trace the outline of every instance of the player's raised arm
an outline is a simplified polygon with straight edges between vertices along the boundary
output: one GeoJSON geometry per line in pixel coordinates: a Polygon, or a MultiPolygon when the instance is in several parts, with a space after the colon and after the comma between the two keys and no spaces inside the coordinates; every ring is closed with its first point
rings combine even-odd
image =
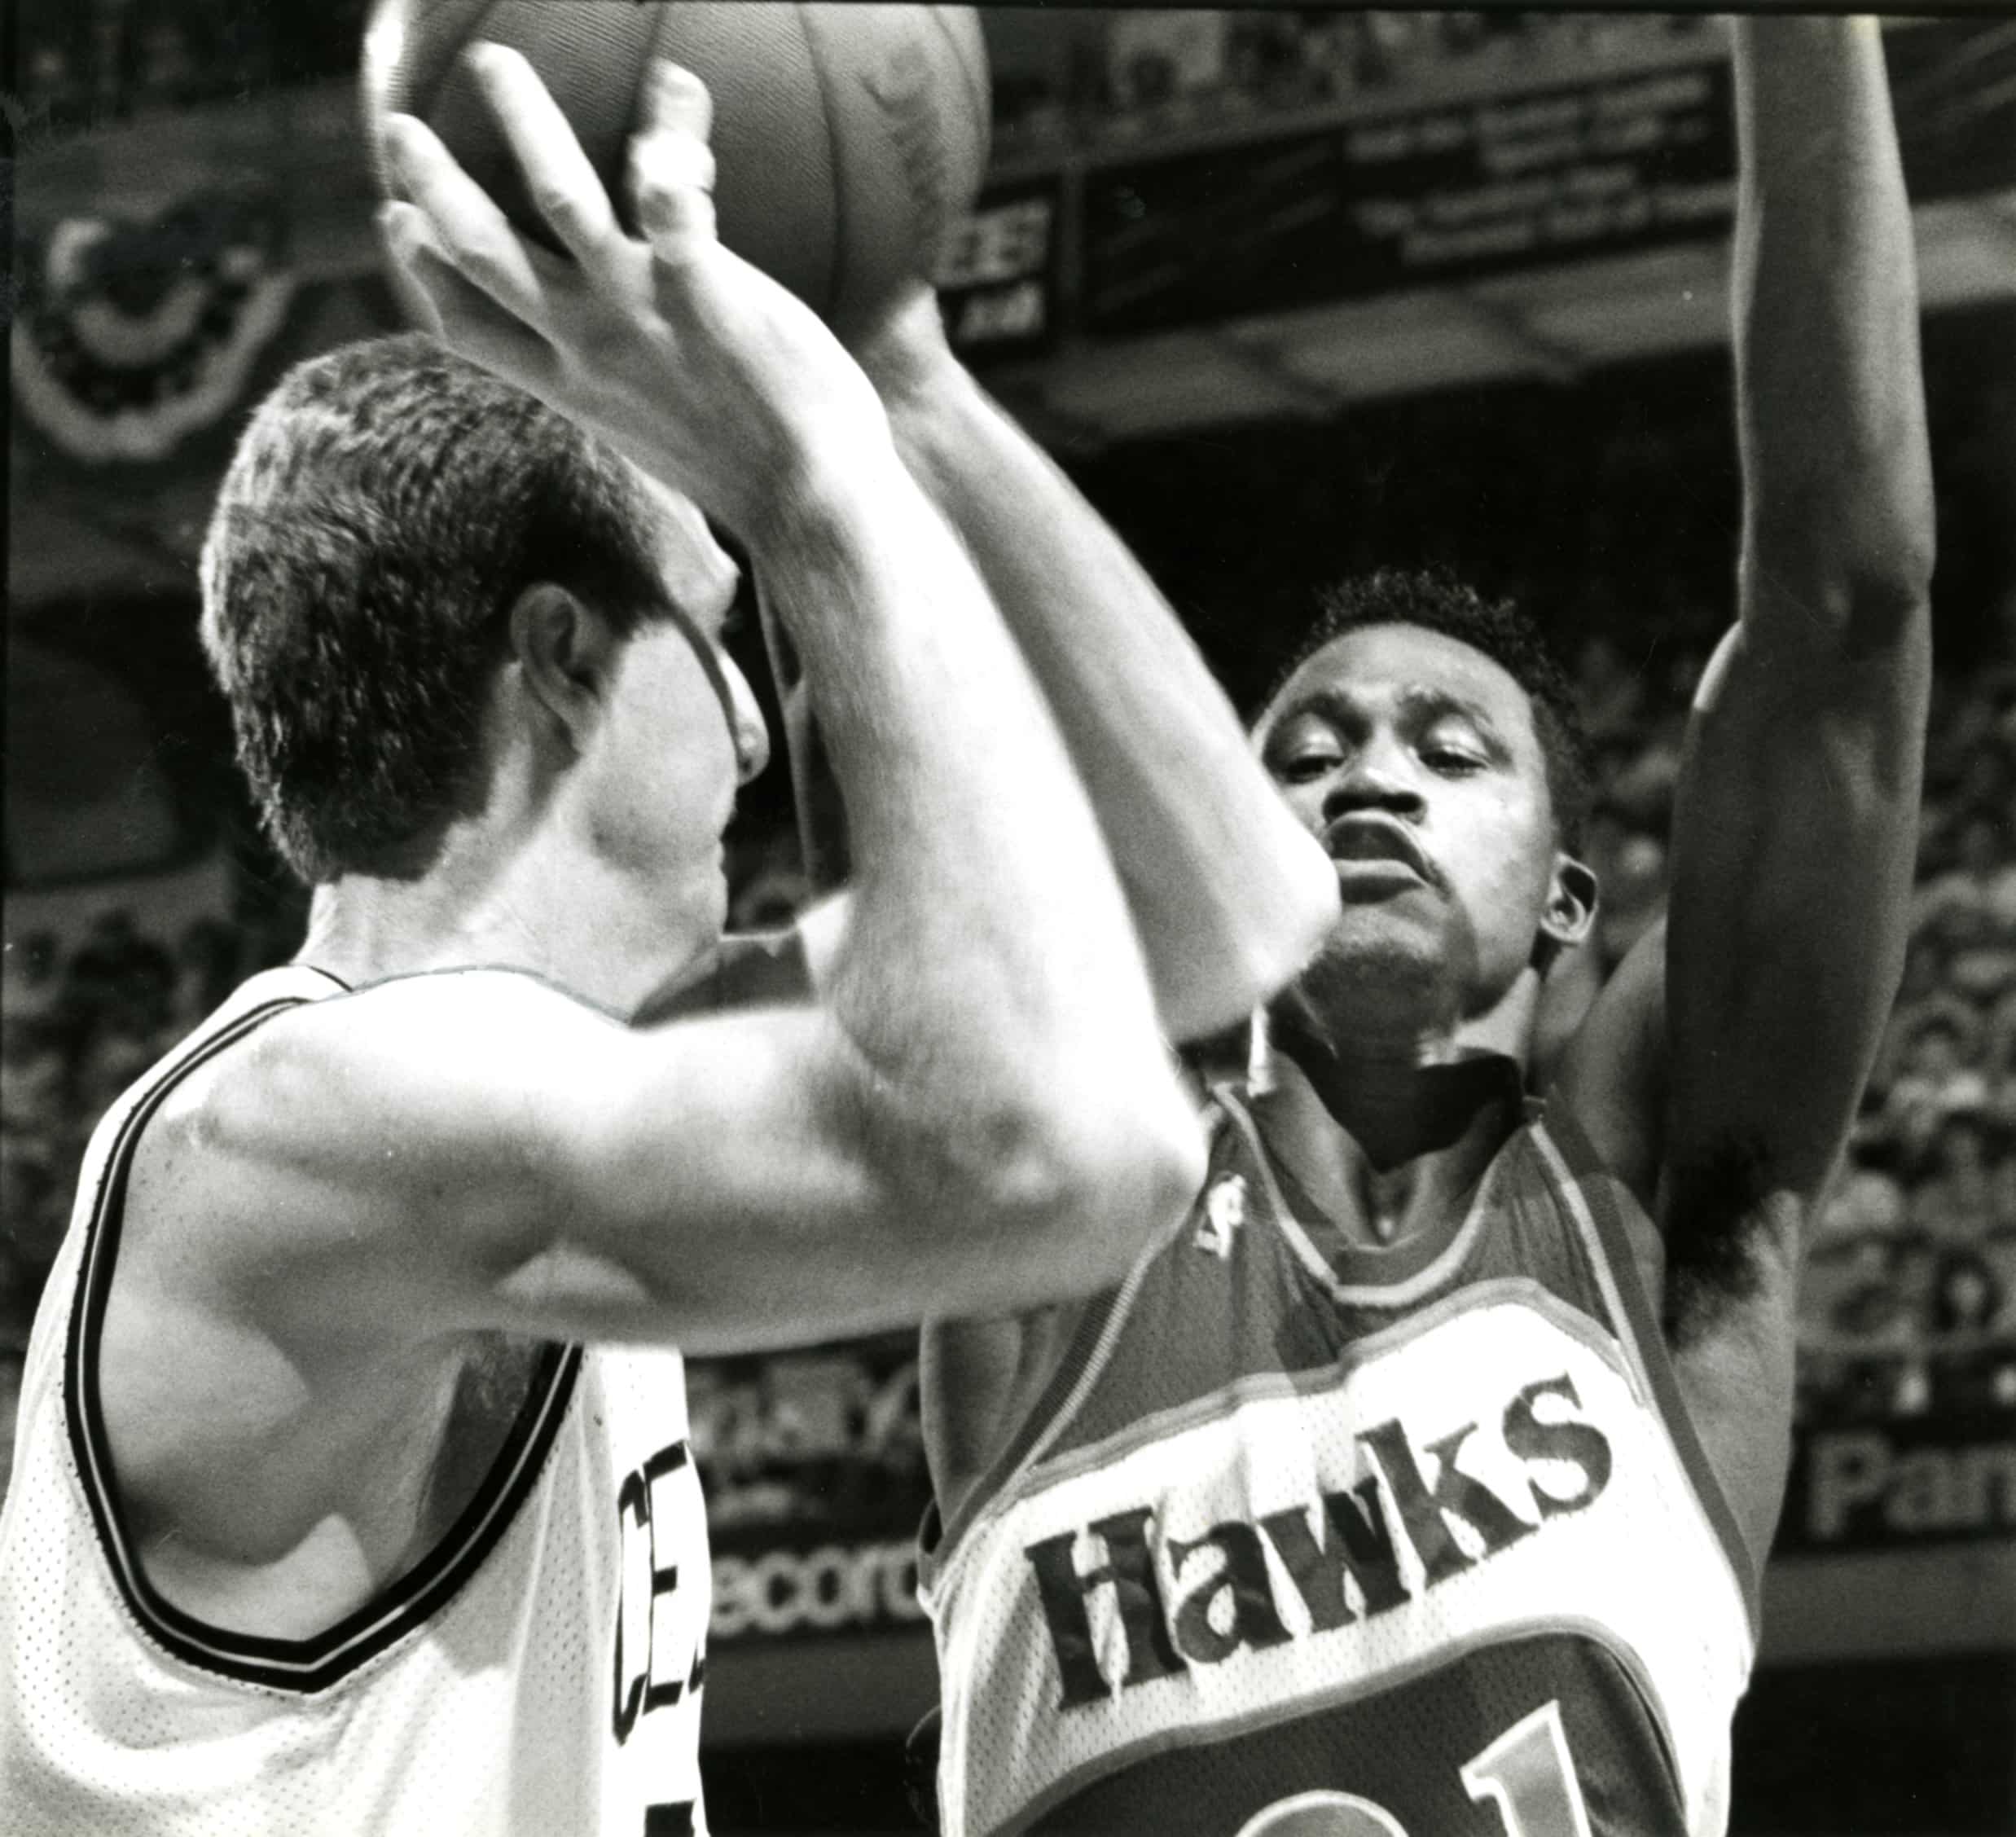
{"type": "Polygon", "coordinates": [[[1126,547],[1043,452],[992,401],[947,347],[934,298],[921,288],[892,310],[861,355],[885,403],[905,462],[964,540],[1051,705],[1094,800],[1148,953],[1161,1013],[1172,1038],[1192,1039],[1237,1022],[1299,969],[1336,914],[1335,872],[1318,844],[1291,815],[1255,758],[1232,709],[1162,595],[1126,547]]]}
{"type": "Polygon", "coordinates": [[[385,1184],[438,1193],[477,1249],[466,1295],[441,1303],[473,1323],[591,1334],[648,1333],[695,1347],[810,1336],[909,1320],[947,1299],[1000,1308],[1111,1281],[1156,1224],[1186,1203],[1198,1171],[1196,1132],[1162,1048],[1140,951],[1095,819],[1043,700],[960,545],[902,467],[870,385],[811,313],[715,240],[707,196],[704,93],[671,76],[637,159],[644,244],[624,236],[552,106],[521,61],[496,53],[482,77],[576,268],[537,259],[417,123],[397,128],[393,150],[415,202],[394,218],[393,235],[452,342],[606,433],[747,542],[766,595],[802,654],[853,828],[855,894],[816,1008],[626,1031],[534,989],[517,1000],[518,1026],[456,1018],[453,987],[360,995],[385,1019],[368,1037],[337,1017],[292,1030],[296,1049],[332,1053],[357,1102],[355,1156],[318,1174],[327,1216],[362,1213],[385,1184]],[[411,1166],[372,1168],[362,1149],[402,1088],[396,1037],[448,1095],[411,1166]]]}
{"type": "Polygon", "coordinates": [[[1730,1233],[1768,1220],[1763,1237],[1789,1268],[1803,1220],[1843,1146],[1900,977],[1913,869],[1930,668],[1928,595],[1934,538],[1911,224],[1874,21],[1786,17],[1739,20],[1734,30],[1741,171],[1735,266],[1735,349],[1745,495],[1737,623],[1713,659],[1698,694],[1677,795],[1665,991],[1667,1082],[1660,1208],[1675,1265],[1741,1269],[1715,1253],[1730,1233]]]}

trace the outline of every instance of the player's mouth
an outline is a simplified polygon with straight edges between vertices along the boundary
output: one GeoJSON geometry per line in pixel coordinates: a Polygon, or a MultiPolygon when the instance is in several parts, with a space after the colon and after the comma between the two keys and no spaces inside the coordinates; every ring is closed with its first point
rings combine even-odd
{"type": "Polygon", "coordinates": [[[1387,817],[1357,813],[1339,819],[1324,832],[1324,845],[1336,866],[1341,886],[1370,891],[1377,885],[1437,885],[1438,881],[1419,844],[1407,827],[1387,817]]]}

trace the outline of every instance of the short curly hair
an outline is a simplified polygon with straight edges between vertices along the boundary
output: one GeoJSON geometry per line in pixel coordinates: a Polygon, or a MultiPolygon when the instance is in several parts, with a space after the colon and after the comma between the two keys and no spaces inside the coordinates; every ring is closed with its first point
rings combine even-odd
{"type": "Polygon", "coordinates": [[[1564,847],[1579,849],[1594,803],[1593,760],[1570,683],[1534,620],[1509,599],[1487,600],[1445,569],[1384,569],[1333,585],[1320,595],[1317,616],[1273,680],[1261,705],[1263,712],[1272,707],[1291,678],[1311,657],[1342,636],[1368,627],[1397,624],[1418,626],[1455,639],[1482,653],[1504,670],[1527,695],[1544,760],[1555,828],[1564,847]]]}
{"type": "Polygon", "coordinates": [[[622,634],[670,612],[662,570],[660,515],[627,464],[563,417],[420,334],[354,343],[296,366],[263,401],[242,434],[211,518],[201,560],[204,648],[232,712],[238,753],[267,833],[288,864],[310,885],[354,872],[384,872],[477,794],[484,699],[506,648],[505,613],[526,587],[548,581],[580,595],[622,634]]]}

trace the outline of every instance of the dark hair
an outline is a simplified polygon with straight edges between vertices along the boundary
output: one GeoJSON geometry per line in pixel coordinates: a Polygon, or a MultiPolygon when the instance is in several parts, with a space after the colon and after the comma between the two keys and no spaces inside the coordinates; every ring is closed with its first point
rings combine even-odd
{"type": "Polygon", "coordinates": [[[1298,668],[1324,648],[1347,633],[1386,624],[1417,626],[1465,644],[1499,665],[1526,693],[1543,756],[1556,829],[1566,848],[1579,848],[1593,802],[1592,757],[1569,679],[1532,619],[1509,600],[1488,601],[1444,569],[1418,570],[1383,569],[1345,582],[1324,591],[1316,617],[1270,687],[1264,705],[1270,707],[1298,668]]]}
{"type": "Polygon", "coordinates": [[[626,464],[560,415],[420,334],[357,342],[296,366],[266,398],[246,427],[220,491],[202,554],[203,639],[213,671],[231,705],[238,752],[269,835],[289,864],[310,883],[389,865],[397,851],[425,837],[472,795],[486,688],[504,652],[504,613],[527,586],[548,581],[578,594],[623,634],[666,610],[656,508],[626,464]]]}

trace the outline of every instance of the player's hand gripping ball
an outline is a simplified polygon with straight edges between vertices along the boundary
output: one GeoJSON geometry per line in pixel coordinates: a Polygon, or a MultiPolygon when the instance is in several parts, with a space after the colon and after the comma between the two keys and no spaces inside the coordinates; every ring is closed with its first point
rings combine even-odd
{"type": "MultiPolygon", "coordinates": [[[[397,111],[424,120],[523,235],[557,248],[462,53],[474,42],[497,42],[523,52],[567,116],[627,229],[636,231],[626,161],[652,59],[666,59],[697,74],[713,98],[716,210],[722,242],[789,288],[846,339],[870,326],[894,292],[933,269],[942,240],[975,198],[988,156],[989,85],[984,48],[976,15],[965,7],[708,3],[699,0],[378,0],[366,33],[363,102],[372,148],[381,149],[384,116],[397,111]]],[[[378,152],[380,189],[397,196],[378,152]]]]}

